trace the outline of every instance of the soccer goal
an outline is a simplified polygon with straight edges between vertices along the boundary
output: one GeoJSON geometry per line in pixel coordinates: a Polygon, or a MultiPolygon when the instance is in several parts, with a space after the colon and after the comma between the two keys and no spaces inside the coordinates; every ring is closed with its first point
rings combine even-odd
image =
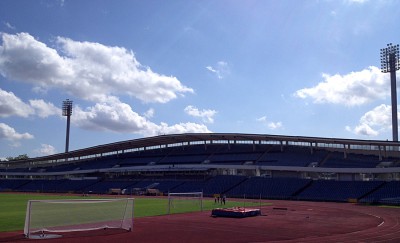
{"type": "Polygon", "coordinates": [[[81,199],[59,200],[32,200],[28,201],[24,229],[24,235],[28,238],[53,238],[62,237],[62,235],[52,233],[57,233],[94,230],[103,229],[123,229],[128,231],[132,230],[134,214],[134,198],[124,198],[122,199],[81,199]]]}
{"type": "Polygon", "coordinates": [[[203,192],[187,192],[183,193],[168,193],[168,205],[167,212],[168,214],[195,211],[203,211],[203,192]]]}

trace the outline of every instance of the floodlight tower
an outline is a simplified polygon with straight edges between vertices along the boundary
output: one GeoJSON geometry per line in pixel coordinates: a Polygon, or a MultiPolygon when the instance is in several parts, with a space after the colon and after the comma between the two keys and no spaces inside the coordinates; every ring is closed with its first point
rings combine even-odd
{"type": "Polygon", "coordinates": [[[72,105],[73,101],[68,99],[67,98],[64,102],[63,100],[62,111],[62,115],[67,117],[67,121],[66,136],[65,153],[68,153],[69,151],[69,142],[70,124],[70,118],[72,114],[72,105]]]}
{"type": "Polygon", "coordinates": [[[392,125],[393,141],[398,142],[398,129],[397,106],[397,101],[396,78],[396,71],[400,69],[399,52],[399,45],[392,45],[392,43],[388,43],[386,48],[380,49],[381,67],[381,71],[384,73],[390,72],[391,82],[391,94],[392,116],[392,125]]]}

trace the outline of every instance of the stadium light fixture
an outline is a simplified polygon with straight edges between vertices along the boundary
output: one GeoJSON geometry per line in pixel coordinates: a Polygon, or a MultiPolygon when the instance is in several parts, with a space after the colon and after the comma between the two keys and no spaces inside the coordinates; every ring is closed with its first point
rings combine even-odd
{"type": "Polygon", "coordinates": [[[397,101],[396,78],[396,71],[400,69],[399,52],[399,45],[393,45],[392,43],[388,43],[386,48],[380,49],[381,71],[384,73],[390,73],[391,79],[391,94],[392,116],[392,125],[393,141],[398,142],[398,129],[397,106],[397,101]]]}
{"type": "Polygon", "coordinates": [[[72,114],[72,105],[73,101],[68,99],[67,98],[64,102],[63,100],[62,111],[62,115],[67,117],[67,121],[66,136],[65,153],[68,153],[69,151],[69,142],[70,124],[70,118],[72,114]]]}

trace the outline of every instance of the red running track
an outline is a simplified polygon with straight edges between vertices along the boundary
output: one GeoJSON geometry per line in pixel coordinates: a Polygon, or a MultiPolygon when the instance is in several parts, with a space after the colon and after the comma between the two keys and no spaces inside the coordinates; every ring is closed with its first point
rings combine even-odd
{"type": "MultiPolygon", "coordinates": [[[[243,218],[212,218],[210,211],[194,213],[140,218],[136,219],[133,232],[118,232],[105,230],[101,231],[67,235],[62,238],[57,239],[39,240],[43,242],[84,242],[99,243],[104,242],[108,243],[139,242],[228,242],[333,242],[400,242],[400,208],[389,208],[370,206],[364,206],[346,203],[332,203],[289,201],[269,201],[274,205],[262,208],[262,216],[243,218]]],[[[27,240],[22,237],[22,232],[0,233],[0,242],[33,242],[38,240],[27,240]]]]}

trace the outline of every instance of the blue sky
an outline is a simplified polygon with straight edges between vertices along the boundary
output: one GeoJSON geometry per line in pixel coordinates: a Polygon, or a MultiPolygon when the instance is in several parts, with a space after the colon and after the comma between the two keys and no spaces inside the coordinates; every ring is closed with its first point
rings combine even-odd
{"type": "Polygon", "coordinates": [[[390,76],[380,72],[379,50],[389,43],[399,44],[400,2],[393,0],[317,0],[297,1],[293,0],[203,1],[192,0],[172,1],[151,0],[147,1],[3,0],[0,5],[0,158],[27,154],[31,157],[64,152],[66,119],[61,116],[62,100],[73,99],[74,107],[71,122],[70,150],[148,136],[190,132],[224,132],[348,138],[382,140],[391,139],[390,76]]]}

